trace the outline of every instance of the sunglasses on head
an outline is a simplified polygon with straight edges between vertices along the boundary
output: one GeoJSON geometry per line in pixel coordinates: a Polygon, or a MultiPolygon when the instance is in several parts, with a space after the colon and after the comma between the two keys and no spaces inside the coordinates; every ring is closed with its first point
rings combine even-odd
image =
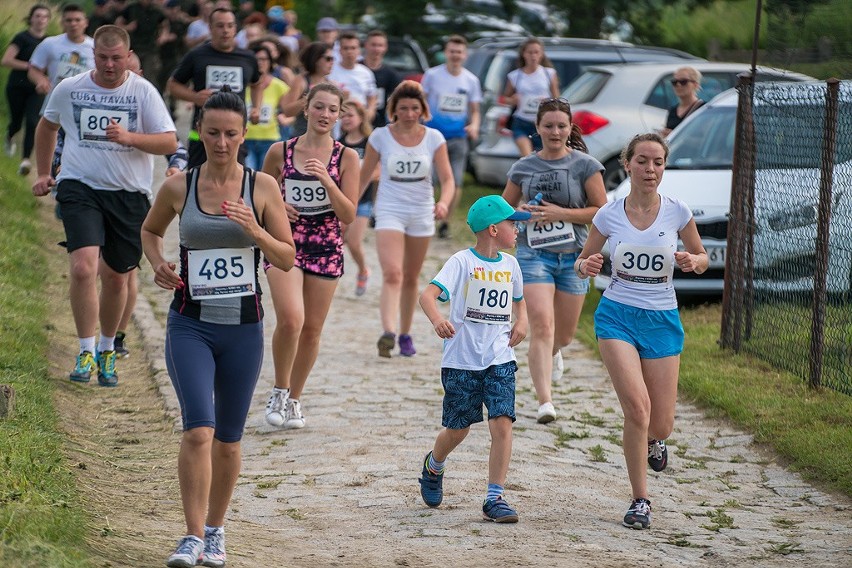
{"type": "Polygon", "coordinates": [[[570,108],[570,104],[568,100],[559,96],[558,98],[549,98],[541,99],[539,103],[539,107],[546,105],[551,105],[556,104],[557,106],[562,105],[566,106],[566,107],[570,108]]]}
{"type": "Polygon", "coordinates": [[[671,84],[675,86],[681,85],[679,86],[684,86],[692,82],[694,82],[690,79],[671,79],[671,84]]]}

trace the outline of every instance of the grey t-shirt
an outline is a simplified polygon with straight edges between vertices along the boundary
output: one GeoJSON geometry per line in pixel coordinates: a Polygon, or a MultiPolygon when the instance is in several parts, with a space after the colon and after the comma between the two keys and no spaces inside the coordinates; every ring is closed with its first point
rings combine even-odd
{"type": "MultiPolygon", "coordinates": [[[[517,161],[508,171],[508,178],[522,189],[522,203],[530,201],[540,192],[544,201],[570,208],[583,208],[587,206],[587,196],[585,190],[585,181],[597,172],[605,172],[601,162],[582,152],[573,149],[566,157],[556,160],[543,160],[537,153],[533,153],[517,161]]],[[[554,252],[571,252],[581,250],[585,243],[589,231],[585,224],[574,224],[575,242],[571,244],[565,244],[539,249],[554,252]]],[[[526,238],[518,238],[518,249],[529,248],[526,238]]]]}

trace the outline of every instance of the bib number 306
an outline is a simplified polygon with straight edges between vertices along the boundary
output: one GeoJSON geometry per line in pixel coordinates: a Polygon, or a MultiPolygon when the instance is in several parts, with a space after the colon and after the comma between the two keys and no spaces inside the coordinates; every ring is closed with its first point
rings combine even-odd
{"type": "Polygon", "coordinates": [[[190,297],[194,299],[223,298],[250,295],[255,293],[257,289],[253,270],[254,256],[254,251],[253,247],[242,249],[224,249],[192,250],[188,251],[188,269],[190,297]]]}

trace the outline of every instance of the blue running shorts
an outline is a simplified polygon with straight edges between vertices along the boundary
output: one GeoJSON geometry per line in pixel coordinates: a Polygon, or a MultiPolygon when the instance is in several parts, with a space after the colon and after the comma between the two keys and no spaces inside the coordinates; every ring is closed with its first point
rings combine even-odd
{"type": "Polygon", "coordinates": [[[515,422],[515,374],[518,366],[514,360],[506,363],[491,366],[483,370],[466,370],[450,368],[442,368],[441,375],[444,390],[442,426],[451,429],[465,429],[474,423],[483,422],[482,406],[486,407],[489,419],[505,415],[515,422]]]}
{"type": "Polygon", "coordinates": [[[684,339],[684,332],[677,309],[665,310],[649,310],[631,306],[602,297],[594,315],[594,325],[597,339],[617,339],[628,343],[636,348],[641,359],[655,359],[679,355],[683,351],[684,339]]]}

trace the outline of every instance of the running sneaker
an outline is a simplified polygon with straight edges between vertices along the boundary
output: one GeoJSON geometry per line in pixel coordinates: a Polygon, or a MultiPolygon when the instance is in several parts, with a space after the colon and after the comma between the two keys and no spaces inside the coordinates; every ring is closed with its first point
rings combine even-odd
{"type": "Polygon", "coordinates": [[[422,470],[421,476],[418,480],[421,486],[421,496],[426,504],[430,507],[437,507],[441,504],[443,496],[442,484],[443,478],[443,473],[439,474],[433,474],[427,467],[432,452],[430,451],[426,456],[422,470]]]}
{"type": "Polygon", "coordinates": [[[396,341],[395,334],[386,331],[379,339],[377,343],[379,357],[390,358],[396,341]]]}
{"type": "Polygon", "coordinates": [[[187,535],[180,540],[177,547],[174,552],[167,560],[166,565],[171,568],[193,568],[201,561],[205,545],[204,541],[194,535],[187,535]]]}
{"type": "Polygon", "coordinates": [[[359,273],[357,276],[356,288],[355,293],[358,297],[362,296],[366,293],[369,276],[369,272],[365,273],[359,273]]]}
{"type": "Polygon", "coordinates": [[[285,428],[290,429],[300,429],[305,427],[305,419],[302,413],[301,408],[300,401],[296,399],[288,398],[286,402],[286,415],[285,428]]]}
{"type": "Polygon", "coordinates": [[[130,352],[126,347],[124,343],[127,335],[123,332],[118,332],[115,337],[114,344],[114,349],[116,353],[116,358],[125,358],[129,356],[130,352]]]}
{"type": "Polygon", "coordinates": [[[498,523],[514,523],[518,522],[519,518],[516,510],[511,507],[501,496],[495,499],[487,499],[483,502],[482,511],[484,519],[498,523]]]}
{"type": "Polygon", "coordinates": [[[546,402],[539,406],[537,413],[537,422],[540,424],[546,424],[551,422],[556,419],[556,413],[555,408],[552,402],[546,402]]]}
{"type": "Polygon", "coordinates": [[[648,442],[648,463],[653,470],[657,472],[663,471],[667,465],[667,448],[664,440],[652,440],[648,442]]]}
{"type": "Polygon", "coordinates": [[[98,384],[105,387],[114,387],[118,385],[118,375],[115,368],[116,356],[115,350],[108,350],[97,354],[98,374],[98,384]]]}
{"type": "Polygon", "coordinates": [[[564,371],[564,363],[562,354],[560,349],[553,357],[552,372],[551,378],[551,382],[554,383],[558,382],[562,378],[564,371]]]}
{"type": "Polygon", "coordinates": [[[18,169],[17,173],[21,176],[25,176],[29,174],[32,169],[32,164],[30,160],[25,158],[21,162],[18,169]]]}
{"type": "Polygon", "coordinates": [[[12,157],[15,155],[17,148],[17,144],[10,138],[5,139],[5,149],[7,156],[12,157]]]}
{"type": "Polygon", "coordinates": [[[86,383],[90,381],[92,373],[96,371],[97,365],[93,354],[89,351],[84,351],[77,356],[76,361],[75,368],[71,371],[70,376],[71,381],[86,383]]]}
{"type": "Polygon", "coordinates": [[[633,500],[623,520],[623,526],[636,529],[646,529],[650,527],[651,521],[651,504],[649,500],[642,498],[638,498],[633,500]]]}
{"type": "Polygon", "coordinates": [[[398,339],[399,343],[400,351],[400,356],[411,357],[416,354],[416,349],[414,348],[413,341],[410,335],[401,334],[398,339]]]}
{"type": "Polygon", "coordinates": [[[225,542],[224,527],[205,527],[205,533],[202,565],[209,567],[220,568],[224,566],[226,561],[225,542]]]}
{"type": "Polygon", "coordinates": [[[439,239],[447,239],[449,236],[449,226],[447,222],[442,222],[438,227],[437,234],[439,239]]]}
{"type": "Polygon", "coordinates": [[[273,426],[279,427],[283,426],[286,421],[286,404],[289,394],[289,389],[273,389],[266,406],[265,416],[267,423],[273,426]]]}

